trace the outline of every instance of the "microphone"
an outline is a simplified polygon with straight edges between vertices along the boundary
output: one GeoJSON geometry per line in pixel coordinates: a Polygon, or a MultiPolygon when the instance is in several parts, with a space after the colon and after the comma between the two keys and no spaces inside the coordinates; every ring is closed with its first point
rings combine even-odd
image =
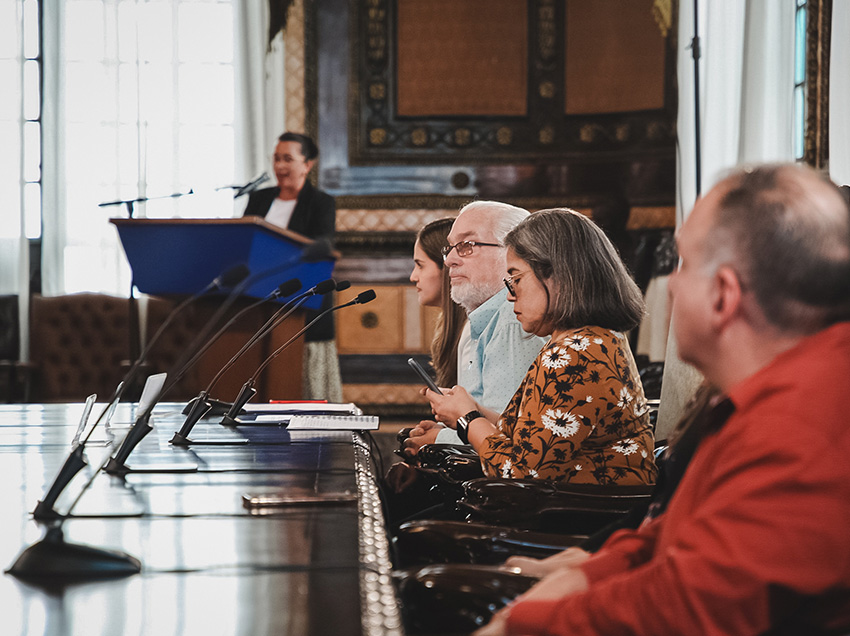
{"type": "MultiPolygon", "coordinates": [[[[215,334],[208,339],[192,357],[187,364],[191,366],[195,364],[200,358],[225,332],[225,331],[243,315],[260,304],[278,298],[286,298],[297,292],[302,286],[300,279],[290,279],[280,285],[268,295],[242,309],[222,326],[215,334]]],[[[184,414],[188,413],[193,407],[194,403],[199,399],[200,396],[189,401],[184,410],[184,414]]],[[[226,403],[219,403],[219,408],[224,407],[228,409],[230,405],[226,403]]],[[[284,308],[294,301],[290,300],[284,308]]],[[[264,327],[269,324],[269,320],[264,327]]],[[[298,296],[295,300],[302,297],[298,296]]]]}
{"type": "Polygon", "coordinates": [[[263,172],[263,173],[243,186],[236,188],[236,192],[234,194],[234,199],[252,192],[257,189],[259,185],[269,180],[269,176],[267,172],[263,172]]]}
{"type": "MultiPolygon", "coordinates": [[[[286,342],[273,352],[258,368],[243,388],[243,391],[234,403],[232,408],[228,415],[231,415],[232,425],[238,424],[235,420],[235,415],[254,394],[250,392],[245,399],[240,401],[246,386],[253,386],[253,384],[265,368],[279,355],[310,328],[314,324],[328,314],[343,308],[357,304],[365,304],[377,298],[374,290],[370,289],[360,293],[359,295],[349,302],[326,309],[320,313],[286,342]]],[[[351,285],[346,282],[345,289],[351,285]]],[[[223,419],[222,424],[226,424],[223,419]]]]}
{"type": "Polygon", "coordinates": [[[122,445],[121,461],[111,461],[105,469],[110,474],[124,475],[128,470],[123,462],[138,443],[152,428],[143,426],[153,409],[162,397],[173,388],[197,360],[196,353],[208,339],[210,333],[245,289],[262,279],[281,273],[300,261],[322,260],[331,256],[330,242],[325,241],[314,241],[298,254],[277,265],[245,278],[231,289],[227,297],[175,363],[166,378],[166,382],[133,426],[143,428],[141,435],[127,435],[122,445]],[[123,452],[126,445],[127,451],[123,452]]]}
{"type": "Polygon", "coordinates": [[[217,277],[203,290],[197,295],[201,295],[207,291],[214,289],[220,290],[232,288],[250,275],[250,269],[244,264],[240,263],[230,268],[217,277]]]}
{"type": "Polygon", "coordinates": [[[84,454],[85,446],[95,429],[107,413],[111,411],[120,400],[126,387],[134,381],[146,357],[170,324],[190,304],[207,293],[216,290],[222,290],[236,285],[248,276],[249,270],[243,263],[230,268],[214,279],[201,290],[184,300],[171,310],[117,386],[110,398],[95,420],[85,437],[76,444],[66,459],[44,497],[37,503],[32,516],[37,520],[55,519],[61,516],[55,510],[56,501],[72,479],[82,468],[88,465],[84,454]]]}
{"type": "MultiPolygon", "coordinates": [[[[210,411],[212,406],[208,399],[209,392],[222,375],[250,348],[261,338],[269,333],[279,325],[312,295],[323,295],[340,287],[344,289],[351,285],[346,281],[337,284],[332,278],[319,283],[312,288],[290,301],[274,314],[218,372],[206,388],[193,401],[183,425],[173,436],[169,443],[177,445],[187,445],[193,442],[187,437],[195,424],[210,411]]],[[[256,394],[254,386],[256,378],[251,378],[244,384],[235,400],[222,420],[222,424],[233,422],[244,404],[256,394]]]]}

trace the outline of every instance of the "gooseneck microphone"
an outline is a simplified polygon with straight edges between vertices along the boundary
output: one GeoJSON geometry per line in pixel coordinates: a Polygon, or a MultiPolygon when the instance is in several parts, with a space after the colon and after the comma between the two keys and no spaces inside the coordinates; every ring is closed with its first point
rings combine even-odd
{"type": "Polygon", "coordinates": [[[119,402],[126,387],[134,381],[146,357],[168,327],[186,307],[208,293],[230,288],[247,278],[249,270],[243,263],[230,268],[214,279],[202,289],[179,303],[169,313],[164,321],[146,344],[144,348],[118,385],[84,438],[75,444],[43,498],[37,503],[32,516],[39,521],[61,517],[55,510],[56,501],[71,480],[87,463],[84,453],[85,446],[97,426],[108,412],[119,402]]]}
{"type": "MultiPolygon", "coordinates": [[[[319,283],[310,289],[291,300],[282,307],[253,335],[216,374],[205,389],[191,401],[187,416],[179,431],[175,432],[169,443],[176,445],[188,445],[192,441],[187,437],[195,424],[211,410],[212,406],[209,395],[215,385],[225,372],[246,352],[264,336],[270,333],[278,326],[309,298],[314,295],[324,295],[340,286],[332,278],[319,283]]],[[[257,392],[252,383],[246,383],[242,388],[239,395],[248,394],[243,403],[257,392]]],[[[241,407],[236,409],[231,405],[226,418],[232,413],[234,418],[241,407]]]]}
{"type": "Polygon", "coordinates": [[[262,174],[242,186],[235,188],[235,192],[233,196],[234,199],[254,191],[263,183],[269,180],[269,176],[267,172],[263,172],[262,174]]]}
{"type": "MultiPolygon", "coordinates": [[[[246,384],[252,385],[263,371],[272,361],[301,336],[314,324],[328,314],[343,308],[357,304],[365,304],[377,298],[374,290],[370,289],[362,292],[352,300],[340,305],[329,308],[323,311],[271,354],[258,368],[246,384]]],[[[243,385],[243,391],[234,403],[231,412],[238,413],[250,397],[254,397],[252,392],[246,397],[243,395],[245,387],[243,385]]],[[[233,425],[237,424],[235,416],[226,422],[223,419],[222,424],[226,424],[233,425]]]]}
{"type": "MultiPolygon", "coordinates": [[[[230,408],[223,418],[221,424],[227,426],[233,426],[237,425],[236,418],[244,406],[256,394],[255,383],[259,373],[256,373],[245,382],[230,408]]],[[[339,292],[347,289],[351,286],[349,281],[342,281],[336,284],[335,291],[339,292]]],[[[322,314],[306,325],[302,333],[324,315],[322,314]]]]}
{"type": "MultiPolygon", "coordinates": [[[[297,292],[302,286],[300,279],[290,279],[280,285],[268,295],[250,304],[239,311],[211,336],[195,353],[187,363],[190,366],[194,365],[200,358],[227,330],[230,326],[234,323],[243,315],[254,308],[263,303],[278,298],[286,298],[297,292]]],[[[183,410],[184,414],[189,412],[198,398],[192,398],[183,410]]],[[[299,296],[288,301],[284,308],[301,297],[299,296]]],[[[219,407],[229,408],[230,404],[219,403],[219,407]]],[[[211,400],[211,403],[217,401],[211,400]]]]}
{"type": "Polygon", "coordinates": [[[211,332],[244,290],[258,281],[283,272],[299,262],[312,262],[330,258],[332,254],[330,242],[325,239],[319,239],[305,246],[301,253],[275,266],[248,277],[243,280],[231,290],[228,296],[174,364],[166,379],[166,382],[147,408],[137,419],[128,435],[124,439],[118,454],[105,467],[107,474],[124,475],[130,470],[123,463],[135,446],[153,427],[148,424],[149,415],[160,399],[173,388],[197,360],[195,354],[207,341],[211,332]],[[139,428],[138,434],[132,430],[139,428]]]}

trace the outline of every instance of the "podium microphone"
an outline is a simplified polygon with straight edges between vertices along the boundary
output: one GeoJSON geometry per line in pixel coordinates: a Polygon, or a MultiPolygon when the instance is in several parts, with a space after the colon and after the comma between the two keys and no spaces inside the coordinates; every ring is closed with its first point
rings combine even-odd
{"type": "Polygon", "coordinates": [[[248,276],[249,270],[243,263],[230,268],[214,279],[205,287],[180,303],[171,310],[166,318],[151,338],[118,385],[110,398],[82,440],[75,444],[45,495],[37,504],[33,512],[34,519],[42,521],[61,517],[55,510],[55,505],[58,498],[73,478],[87,463],[84,453],[85,446],[95,429],[104,417],[120,400],[126,387],[134,381],[142,364],[154,345],[179,313],[190,304],[204,295],[215,290],[222,290],[236,285],[248,276]]]}
{"type": "Polygon", "coordinates": [[[267,172],[263,172],[263,173],[251,181],[244,185],[236,188],[236,192],[234,194],[234,199],[252,192],[257,189],[259,185],[269,180],[269,176],[267,172]]]}
{"type": "MultiPolygon", "coordinates": [[[[317,284],[285,305],[268,320],[217,373],[206,388],[193,400],[186,419],[181,427],[173,436],[169,443],[176,445],[187,445],[193,442],[187,437],[195,424],[210,411],[212,405],[209,400],[209,393],[220,378],[239,358],[261,338],[271,332],[311,296],[327,294],[335,289],[339,290],[348,288],[351,284],[346,281],[337,283],[332,279],[328,279],[317,284]]],[[[255,377],[244,384],[237,398],[230,407],[222,422],[223,424],[235,419],[244,404],[257,393],[254,387],[255,377]]]]}
{"type": "Polygon", "coordinates": [[[377,298],[374,290],[370,289],[360,293],[351,301],[324,310],[276,350],[262,363],[244,386],[239,398],[235,400],[231,411],[228,415],[234,414],[228,421],[227,415],[221,424],[236,425],[235,416],[248,400],[253,397],[253,393],[248,392],[247,397],[244,395],[246,386],[253,386],[259,376],[266,367],[279,355],[295,341],[299,338],[314,324],[328,314],[343,308],[357,304],[365,304],[377,298]]]}

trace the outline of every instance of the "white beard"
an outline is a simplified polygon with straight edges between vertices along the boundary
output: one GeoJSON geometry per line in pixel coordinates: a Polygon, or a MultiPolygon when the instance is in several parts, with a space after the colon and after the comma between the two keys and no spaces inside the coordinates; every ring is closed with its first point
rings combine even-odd
{"type": "Polygon", "coordinates": [[[467,314],[472,312],[483,304],[498,292],[503,284],[498,282],[488,285],[475,285],[466,280],[456,282],[453,281],[451,285],[451,297],[454,302],[463,307],[467,314]]]}

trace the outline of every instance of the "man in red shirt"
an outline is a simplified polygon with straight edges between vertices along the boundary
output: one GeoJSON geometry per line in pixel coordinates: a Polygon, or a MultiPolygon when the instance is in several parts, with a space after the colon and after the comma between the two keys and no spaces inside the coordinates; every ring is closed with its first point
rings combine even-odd
{"type": "Polygon", "coordinates": [[[478,634],[617,634],[850,634],[850,358],[850,211],[835,185],[799,164],[736,171],[699,200],[677,239],[682,264],[669,283],[673,300],[673,325],[681,357],[696,367],[724,396],[702,431],[702,440],[665,512],[647,518],[638,530],[617,532],[584,564],[552,573],[495,616],[478,634]]]}

